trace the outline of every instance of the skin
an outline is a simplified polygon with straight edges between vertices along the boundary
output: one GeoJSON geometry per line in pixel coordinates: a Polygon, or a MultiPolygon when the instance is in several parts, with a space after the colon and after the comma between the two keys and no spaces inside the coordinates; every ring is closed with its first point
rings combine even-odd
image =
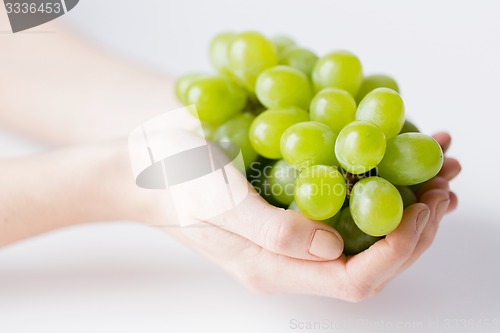
{"type": "MultiPolygon", "coordinates": [[[[172,79],[101,51],[51,23],[37,29],[54,33],[20,35],[0,34],[0,124],[13,130],[53,146],[48,152],[20,159],[0,160],[0,247],[60,228],[96,221],[132,220],[159,228],[215,263],[250,289],[266,293],[293,293],[321,295],[356,302],[378,293],[390,281],[416,261],[432,243],[444,213],[455,210],[458,197],[450,191],[449,182],[461,172],[458,160],[447,157],[439,175],[419,191],[419,203],[406,208],[401,224],[396,230],[367,250],[351,258],[341,255],[343,243],[334,229],[318,222],[313,222],[296,212],[272,207],[250,189],[250,195],[234,209],[214,220],[193,220],[200,227],[172,228],[175,213],[168,192],[141,189],[136,186],[130,168],[126,137],[133,128],[156,115],[178,107],[172,95],[172,79]],[[317,230],[326,230],[325,237],[319,239],[317,230]],[[72,58],[71,64],[61,60],[66,57],[72,58]],[[417,216],[423,217],[417,230],[417,216]],[[21,98],[20,92],[33,98],[21,98]]],[[[445,151],[452,139],[445,132],[434,135],[445,151]]],[[[190,128],[192,120],[181,118],[179,127],[190,128]]],[[[0,30],[8,30],[4,16],[0,14],[0,30]]],[[[248,187],[242,176],[238,181],[248,187]]]]}

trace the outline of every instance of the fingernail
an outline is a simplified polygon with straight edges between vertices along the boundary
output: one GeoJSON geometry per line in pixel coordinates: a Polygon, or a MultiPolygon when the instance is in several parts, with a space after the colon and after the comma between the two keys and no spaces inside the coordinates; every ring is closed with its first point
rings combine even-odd
{"type": "Polygon", "coordinates": [[[446,199],[438,203],[436,210],[436,221],[439,222],[445,214],[447,211],[450,201],[450,199],[446,199]]]}
{"type": "Polygon", "coordinates": [[[343,250],[343,240],[338,237],[335,233],[326,230],[320,229],[315,229],[309,250],[309,253],[313,255],[324,259],[333,260],[338,258],[341,254],[343,250]]]}
{"type": "Polygon", "coordinates": [[[418,214],[416,222],[416,228],[418,233],[421,234],[425,228],[428,222],[430,214],[430,210],[427,208],[426,208],[418,214]]]}

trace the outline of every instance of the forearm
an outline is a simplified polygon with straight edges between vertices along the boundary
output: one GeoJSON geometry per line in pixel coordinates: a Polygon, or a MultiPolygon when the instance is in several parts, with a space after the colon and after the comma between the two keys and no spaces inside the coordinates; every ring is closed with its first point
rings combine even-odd
{"type": "MultiPolygon", "coordinates": [[[[32,29],[49,32],[44,33],[0,34],[0,123],[33,138],[47,142],[59,144],[93,142],[126,136],[133,128],[147,119],[177,107],[173,94],[172,79],[163,73],[158,73],[108,53],[81,39],[76,34],[52,23],[32,29]]],[[[1,30],[8,30],[8,25],[2,12],[0,26],[1,30]]]]}
{"type": "Polygon", "coordinates": [[[85,146],[65,149],[25,159],[0,162],[0,239],[0,247],[39,234],[63,227],[94,221],[133,220],[151,223],[157,214],[154,210],[157,194],[153,191],[140,189],[135,184],[131,173],[126,144],[119,143],[113,144],[85,146]]]}

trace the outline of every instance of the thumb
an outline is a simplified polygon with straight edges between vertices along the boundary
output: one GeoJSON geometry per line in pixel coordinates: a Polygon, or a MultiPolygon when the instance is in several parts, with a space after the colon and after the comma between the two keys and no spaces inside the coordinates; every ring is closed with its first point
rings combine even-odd
{"type": "Polygon", "coordinates": [[[300,259],[321,261],[337,259],[342,253],[344,244],[341,236],[337,231],[323,222],[310,220],[300,213],[292,210],[286,210],[272,206],[256,193],[250,185],[249,194],[246,199],[233,209],[218,217],[207,222],[216,225],[221,228],[239,235],[249,240],[265,249],[274,253],[300,259]]]}

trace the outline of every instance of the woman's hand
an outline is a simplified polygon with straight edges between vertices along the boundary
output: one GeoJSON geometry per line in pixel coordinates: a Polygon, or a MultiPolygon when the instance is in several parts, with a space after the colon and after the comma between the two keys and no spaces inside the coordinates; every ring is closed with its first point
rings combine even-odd
{"type": "MultiPolygon", "coordinates": [[[[413,263],[432,243],[443,215],[457,206],[457,197],[449,188],[449,182],[461,171],[458,161],[447,157],[439,175],[424,186],[418,193],[419,202],[406,209],[401,223],[397,229],[365,251],[357,255],[347,257],[342,254],[343,241],[335,230],[320,222],[311,221],[299,213],[273,207],[253,192],[237,207],[216,219],[204,221],[182,228],[171,228],[168,224],[169,217],[163,208],[158,211],[158,201],[153,209],[160,213],[149,222],[159,226],[217,264],[251,289],[267,293],[292,293],[313,294],[338,298],[349,301],[360,301],[381,291],[386,284],[413,263]]],[[[449,147],[451,139],[445,132],[434,135],[445,151],[449,147]]]]}

